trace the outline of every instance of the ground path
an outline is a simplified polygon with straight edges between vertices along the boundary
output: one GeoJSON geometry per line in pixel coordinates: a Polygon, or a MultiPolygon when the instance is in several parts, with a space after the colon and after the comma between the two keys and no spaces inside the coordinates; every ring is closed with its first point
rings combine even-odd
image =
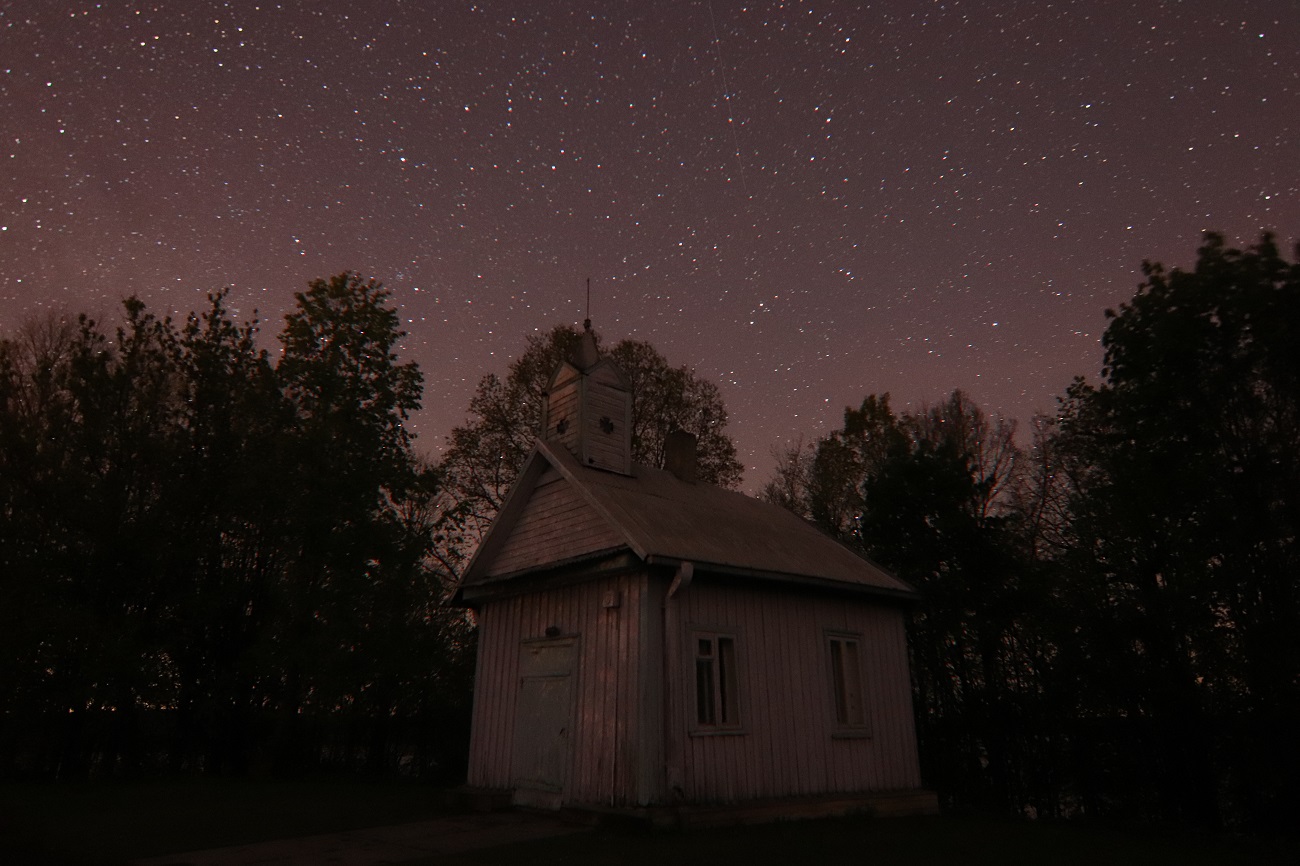
{"type": "Polygon", "coordinates": [[[423,858],[585,831],[591,828],[566,824],[551,816],[515,811],[457,815],[410,823],[161,856],[133,861],[132,866],[314,866],[319,863],[334,866],[375,866],[400,863],[423,858]]]}

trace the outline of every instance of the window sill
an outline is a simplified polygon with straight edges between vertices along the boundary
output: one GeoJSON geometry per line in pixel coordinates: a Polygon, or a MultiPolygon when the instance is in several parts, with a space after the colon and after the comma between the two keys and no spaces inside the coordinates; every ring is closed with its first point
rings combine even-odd
{"type": "Polygon", "coordinates": [[[748,730],[742,727],[729,727],[727,728],[695,728],[688,731],[689,736],[697,737],[734,736],[747,734],[748,730]]]}
{"type": "Polygon", "coordinates": [[[871,733],[869,729],[864,728],[862,729],[843,729],[835,730],[831,735],[833,739],[871,739],[871,733]]]}

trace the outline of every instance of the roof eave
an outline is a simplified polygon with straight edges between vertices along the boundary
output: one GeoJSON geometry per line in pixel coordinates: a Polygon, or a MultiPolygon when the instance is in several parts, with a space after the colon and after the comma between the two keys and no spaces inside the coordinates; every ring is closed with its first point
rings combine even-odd
{"type": "MultiPolygon", "coordinates": [[[[764,570],[726,564],[694,561],[697,571],[762,580],[766,582],[814,587],[841,592],[885,598],[904,603],[920,601],[920,592],[899,580],[900,587],[881,586],[826,577],[764,570]]],[[[676,568],[682,561],[680,557],[652,554],[644,560],[649,564],[676,568]]]]}
{"type": "Polygon", "coordinates": [[[532,591],[542,585],[549,587],[586,582],[644,567],[642,561],[625,547],[616,547],[568,558],[541,568],[533,567],[502,575],[466,587],[456,600],[456,606],[478,609],[483,602],[506,596],[532,591]]]}

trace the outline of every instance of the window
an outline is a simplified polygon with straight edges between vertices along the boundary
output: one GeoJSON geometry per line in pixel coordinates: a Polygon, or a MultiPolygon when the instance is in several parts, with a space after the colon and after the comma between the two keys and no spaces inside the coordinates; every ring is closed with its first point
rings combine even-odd
{"type": "Polygon", "coordinates": [[[738,728],[740,723],[735,636],[695,633],[696,722],[700,729],[715,729],[738,728]]]}
{"type": "Polygon", "coordinates": [[[868,728],[864,703],[858,639],[853,636],[829,635],[829,654],[837,727],[842,730],[866,734],[868,728]]]}

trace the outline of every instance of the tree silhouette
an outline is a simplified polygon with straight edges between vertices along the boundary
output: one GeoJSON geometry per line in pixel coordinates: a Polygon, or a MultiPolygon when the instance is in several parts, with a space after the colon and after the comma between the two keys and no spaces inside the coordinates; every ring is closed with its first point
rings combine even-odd
{"type": "Polygon", "coordinates": [[[1102,382],[1074,381],[1055,419],[1035,419],[1030,447],[1022,452],[1007,427],[989,423],[958,393],[941,406],[896,416],[885,398],[870,397],[827,437],[785,453],[767,495],[862,549],[923,589],[910,631],[923,759],[931,780],[952,800],[1044,814],[1121,814],[1213,825],[1286,826],[1296,807],[1300,751],[1292,734],[1300,719],[1300,593],[1296,588],[1300,518],[1300,342],[1300,265],[1283,259],[1270,235],[1246,250],[1229,249],[1219,235],[1208,234],[1191,271],[1147,263],[1135,298],[1108,314],[1102,382]]]}
{"type": "Polygon", "coordinates": [[[93,320],[38,322],[0,343],[0,654],[7,685],[0,698],[0,771],[77,773],[147,765],[214,771],[241,770],[267,755],[286,768],[335,762],[394,767],[401,749],[417,761],[454,768],[457,746],[434,741],[461,737],[466,716],[471,635],[463,616],[438,606],[444,590],[434,553],[438,474],[414,453],[403,422],[420,403],[420,371],[397,360],[398,320],[381,285],[346,274],[311,283],[286,321],[278,365],[256,344],[257,323],[235,324],[220,293],[181,326],[156,318],[134,297],[125,303],[125,323],[111,340],[93,320]],[[356,733],[351,742],[330,731],[356,733]]]}
{"type": "MultiPolygon", "coordinates": [[[[442,462],[452,507],[446,565],[453,571],[486,531],[532,447],[540,427],[543,393],[555,368],[575,350],[581,332],[561,324],[543,336],[528,336],[525,351],[512,363],[504,380],[491,373],[481,379],[470,404],[470,421],[453,429],[449,448],[442,462]]],[[[632,444],[634,462],[662,467],[665,436],[676,428],[696,434],[699,452],[698,469],[701,480],[728,486],[738,485],[743,472],[732,439],[726,434],[727,414],[718,388],[686,367],[673,367],[648,343],[624,339],[607,352],[630,381],[633,397],[632,444]]]]}
{"type": "Polygon", "coordinates": [[[1300,505],[1294,492],[1300,482],[1300,350],[1293,336],[1300,325],[1300,266],[1284,261],[1270,235],[1244,251],[1227,248],[1222,237],[1208,233],[1191,272],[1145,263],[1145,279],[1132,301],[1109,313],[1102,384],[1074,383],[1064,408],[1062,426],[1066,445],[1090,471],[1078,473],[1072,506],[1081,567],[1093,575],[1094,610],[1109,610],[1108,623],[1095,623],[1095,656],[1124,659],[1123,688],[1103,693],[1118,712],[1149,716],[1159,725],[1157,770],[1167,811],[1204,823],[1214,823],[1240,809],[1260,820],[1275,820],[1295,808],[1294,778],[1300,753],[1283,730],[1300,718],[1300,649],[1294,639],[1300,616],[1295,576],[1300,565],[1300,505]],[[1223,763],[1215,755],[1230,751],[1241,759],[1223,763]],[[1248,734],[1239,740],[1227,734],[1232,727],[1248,734]]]}

